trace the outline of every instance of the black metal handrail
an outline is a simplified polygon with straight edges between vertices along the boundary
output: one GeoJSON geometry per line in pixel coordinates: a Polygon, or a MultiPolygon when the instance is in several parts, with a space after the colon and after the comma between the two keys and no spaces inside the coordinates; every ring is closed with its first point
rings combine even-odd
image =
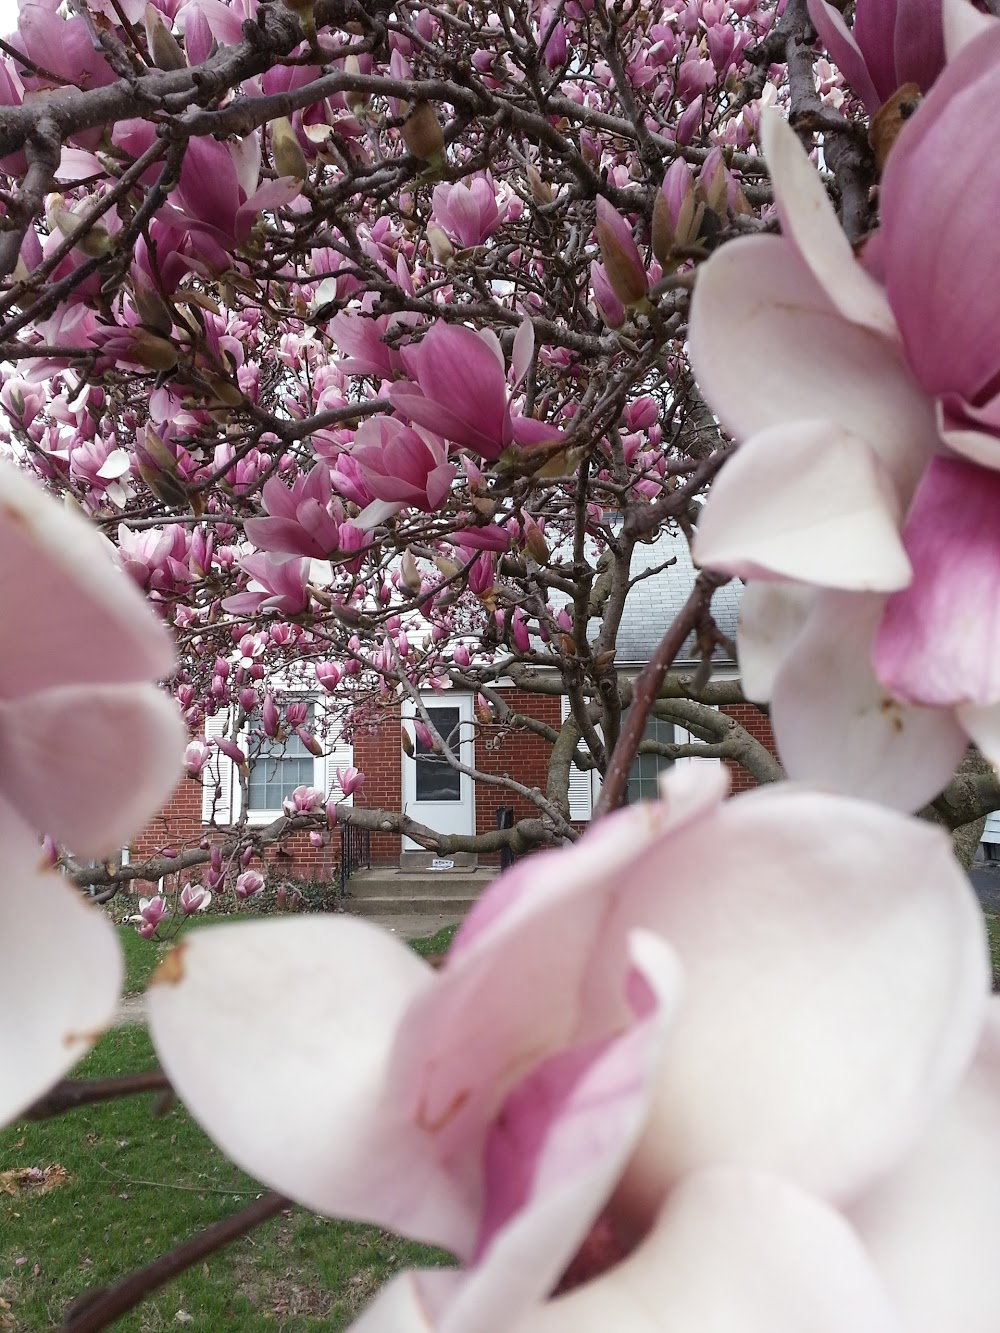
{"type": "Polygon", "coordinates": [[[338,897],[343,898],[346,893],[347,882],[351,874],[361,868],[371,869],[371,846],[370,831],[366,828],[356,827],[343,823],[340,827],[340,859],[338,897]]]}
{"type": "MultiPolygon", "coordinates": [[[[514,828],[514,811],[512,807],[497,807],[496,812],[496,826],[498,830],[514,828]]],[[[514,863],[517,858],[510,844],[505,844],[500,849],[500,864],[501,872],[509,869],[514,863]]]]}

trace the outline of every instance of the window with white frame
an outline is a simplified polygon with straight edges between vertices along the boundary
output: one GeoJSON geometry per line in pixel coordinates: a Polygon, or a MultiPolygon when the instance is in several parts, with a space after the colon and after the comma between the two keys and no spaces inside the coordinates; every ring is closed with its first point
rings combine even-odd
{"type": "MultiPolygon", "coordinates": [[[[247,806],[251,816],[258,812],[280,813],[284,799],[291,797],[296,788],[302,786],[319,787],[322,780],[316,781],[317,761],[295,729],[277,738],[260,740],[260,714],[256,713],[248,719],[248,733],[254,736],[254,745],[260,747],[251,763],[247,784],[247,806]]],[[[310,701],[304,727],[311,731],[315,725],[316,701],[310,701]]]]}
{"type": "MultiPolygon", "coordinates": [[[[575,821],[586,821],[591,819],[594,806],[600,793],[601,779],[598,769],[581,769],[571,764],[569,784],[569,798],[570,818],[575,821]]],[[[636,755],[630,769],[627,793],[627,802],[656,798],[659,773],[673,762],[665,756],[654,753],[636,755]]],[[[643,738],[666,744],[686,745],[700,742],[698,738],[679,725],[652,716],[647,722],[643,738]]],[[[676,764],[720,764],[721,760],[710,757],[689,756],[677,759],[676,764]]],[[[569,699],[564,695],[561,700],[561,718],[564,722],[571,714],[569,699]]],[[[581,741],[577,749],[585,753],[586,746],[581,741]]]]}
{"type": "MultiPolygon", "coordinates": [[[[644,752],[640,749],[633,759],[628,776],[627,799],[628,805],[643,800],[657,800],[659,775],[665,769],[672,766],[674,761],[663,754],[653,751],[644,752]]],[[[672,722],[654,716],[647,718],[642,740],[667,745],[675,744],[675,727],[672,722]]]]}
{"type": "MultiPolygon", "coordinates": [[[[282,801],[299,786],[311,786],[349,805],[353,798],[345,798],[337,785],[336,772],[353,764],[353,745],[340,738],[340,727],[329,699],[286,693],[284,702],[293,697],[309,704],[309,713],[305,726],[317,736],[324,748],[324,754],[314,757],[294,731],[276,743],[268,742],[254,755],[246,783],[246,822],[251,824],[270,824],[281,812],[282,801]]],[[[243,787],[240,774],[231,758],[214,748],[203,770],[202,822],[225,826],[236,823],[243,814],[243,787]]],[[[233,738],[247,754],[253,721],[247,723],[234,738],[233,713],[224,709],[206,721],[206,737],[209,741],[222,736],[233,738]]]]}

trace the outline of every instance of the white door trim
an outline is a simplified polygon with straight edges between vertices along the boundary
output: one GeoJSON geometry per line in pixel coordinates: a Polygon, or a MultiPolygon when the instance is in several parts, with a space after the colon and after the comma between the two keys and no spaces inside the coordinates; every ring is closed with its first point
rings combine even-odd
{"type": "MultiPolygon", "coordinates": [[[[402,706],[402,720],[415,750],[415,758],[402,754],[402,793],[404,814],[440,833],[475,834],[475,784],[468,774],[455,772],[440,759],[436,761],[447,775],[447,783],[455,794],[443,800],[421,798],[418,792],[418,757],[413,723],[418,714],[414,700],[406,699],[402,706]]],[[[473,696],[467,693],[431,691],[420,695],[423,707],[433,716],[435,709],[457,709],[459,716],[458,758],[467,768],[475,767],[473,696]]],[[[403,850],[422,850],[412,839],[403,838],[403,850]]]]}

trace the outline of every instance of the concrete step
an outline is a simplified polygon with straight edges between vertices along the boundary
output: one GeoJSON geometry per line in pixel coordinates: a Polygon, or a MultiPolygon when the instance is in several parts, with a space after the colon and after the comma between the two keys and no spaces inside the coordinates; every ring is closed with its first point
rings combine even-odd
{"type": "Polygon", "coordinates": [[[378,897],[395,897],[400,899],[408,897],[429,898],[450,902],[455,899],[474,899],[488,884],[495,875],[495,870],[477,871],[422,871],[402,870],[390,867],[385,869],[361,870],[351,875],[347,884],[348,897],[359,899],[378,897]]]}
{"type": "Polygon", "coordinates": [[[386,896],[368,896],[356,898],[347,897],[343,903],[348,913],[369,917],[420,915],[451,915],[455,921],[460,920],[476,901],[475,897],[447,897],[400,895],[386,896]]]}

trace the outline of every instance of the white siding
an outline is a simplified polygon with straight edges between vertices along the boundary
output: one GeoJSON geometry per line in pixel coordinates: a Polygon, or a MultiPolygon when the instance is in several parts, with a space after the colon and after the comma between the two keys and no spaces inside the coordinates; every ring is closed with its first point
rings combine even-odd
{"type": "MultiPolygon", "coordinates": [[[[353,765],[353,744],[340,738],[337,724],[333,721],[329,733],[322,738],[326,753],[317,767],[321,766],[322,778],[314,784],[322,790],[328,800],[331,796],[339,803],[353,805],[353,796],[344,797],[337,782],[336,773],[338,769],[344,770],[353,765]]],[[[333,711],[329,703],[318,699],[317,708],[333,711]]]]}
{"type": "MultiPolygon", "coordinates": [[[[216,824],[223,826],[231,824],[238,813],[240,794],[233,761],[213,746],[210,757],[202,771],[203,792],[202,811],[202,822],[209,823],[214,819],[216,824]]],[[[229,734],[231,716],[228,710],[223,709],[206,720],[206,740],[211,741],[229,734]]]]}
{"type": "MultiPolygon", "coordinates": [[[[570,818],[575,821],[587,821],[591,819],[596,798],[600,790],[600,772],[596,769],[582,770],[571,763],[568,794],[570,818]]],[[[561,696],[561,718],[564,722],[571,714],[570,702],[567,696],[561,696]]]]}

